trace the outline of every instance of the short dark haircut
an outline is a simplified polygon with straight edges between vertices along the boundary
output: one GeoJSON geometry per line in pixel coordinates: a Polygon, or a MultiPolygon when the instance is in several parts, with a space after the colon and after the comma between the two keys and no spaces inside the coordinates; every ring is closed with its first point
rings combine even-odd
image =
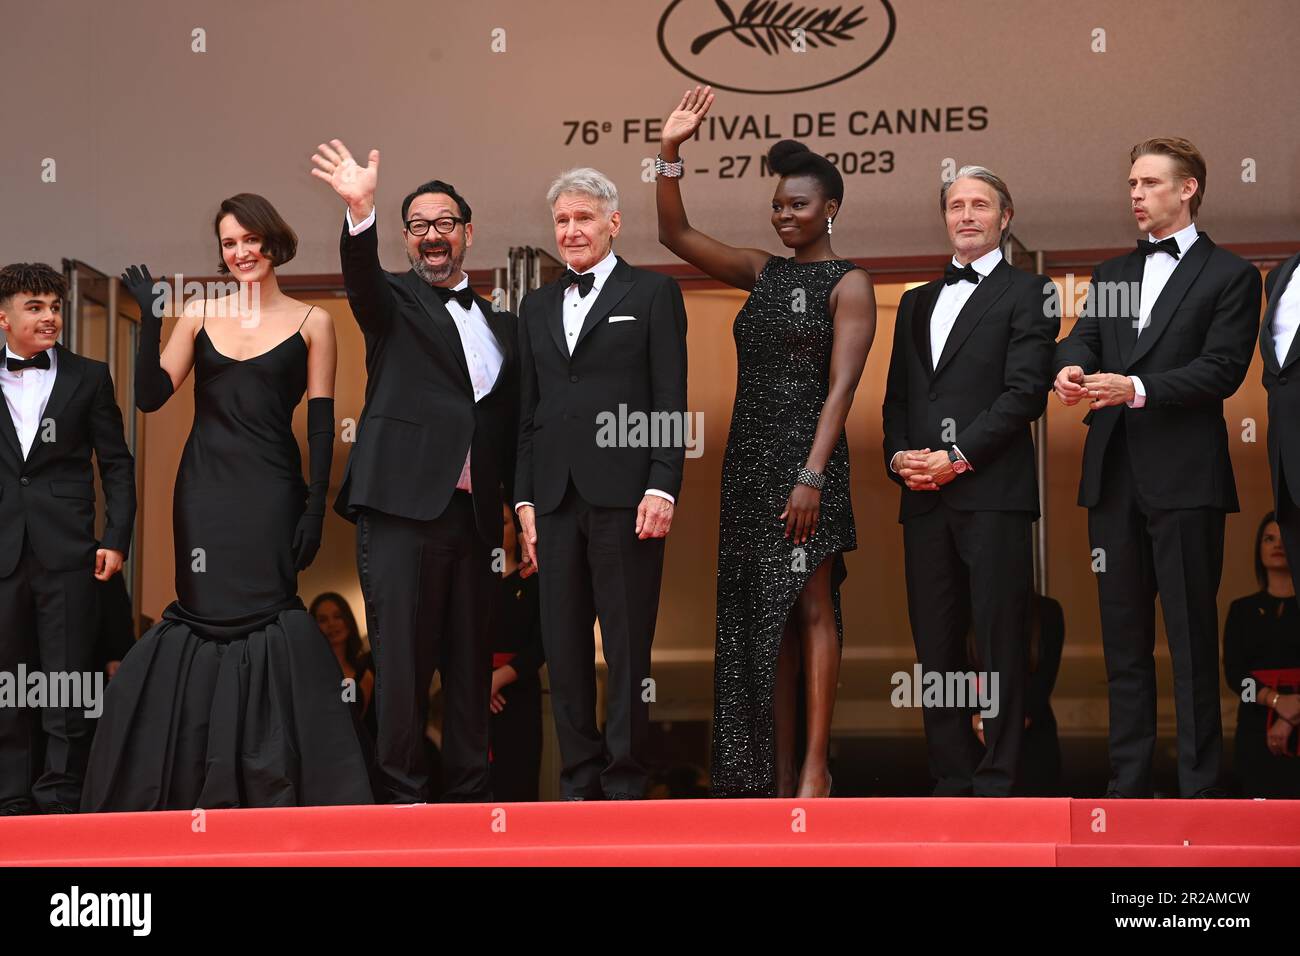
{"type": "MultiPolygon", "coordinates": [[[[1258,527],[1255,538],[1253,558],[1256,578],[1261,590],[1267,589],[1268,579],[1267,572],[1260,554],[1263,537],[1267,526],[1277,520],[1274,512],[1271,511],[1265,514],[1258,527]]],[[[1289,563],[1292,556],[1287,555],[1289,563]]]]}
{"type": "Polygon", "coordinates": [[[440,180],[432,180],[423,184],[406,196],[402,203],[401,214],[403,225],[407,220],[407,215],[410,207],[416,198],[422,195],[439,193],[447,195],[455,202],[460,212],[460,216],[467,224],[471,222],[472,213],[469,205],[453,186],[440,180]]]}
{"type": "Polygon", "coordinates": [[[825,198],[842,203],[844,192],[843,178],[835,166],[824,157],[811,151],[802,143],[792,140],[781,140],[773,145],[768,152],[768,167],[782,177],[804,175],[814,178],[818,183],[825,198]]]}
{"type": "MultiPolygon", "coordinates": [[[[223,201],[214,220],[214,231],[218,239],[219,251],[221,242],[220,229],[221,221],[228,215],[232,215],[243,228],[259,236],[262,241],[262,252],[271,262],[273,266],[279,266],[292,260],[296,254],[298,239],[295,233],[267,199],[259,195],[250,193],[240,193],[223,201]]],[[[223,256],[219,256],[218,272],[222,274],[230,273],[223,256]]]]}
{"type": "Polygon", "coordinates": [[[0,304],[8,303],[13,297],[23,292],[33,295],[54,295],[61,300],[67,297],[67,284],[64,276],[45,263],[13,263],[0,268],[0,304]]]}
{"type": "Polygon", "coordinates": [[[1135,162],[1137,158],[1143,155],[1164,155],[1172,160],[1176,176],[1183,179],[1196,178],[1198,187],[1190,202],[1190,212],[1193,220],[1196,216],[1205,194],[1207,167],[1205,159],[1196,147],[1188,140],[1178,137],[1160,137],[1146,140],[1133,146],[1130,155],[1130,163],[1135,162]]]}

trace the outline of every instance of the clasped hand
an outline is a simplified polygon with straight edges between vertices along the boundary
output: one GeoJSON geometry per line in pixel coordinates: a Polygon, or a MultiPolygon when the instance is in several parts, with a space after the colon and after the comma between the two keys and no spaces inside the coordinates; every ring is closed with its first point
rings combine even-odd
{"type": "Polygon", "coordinates": [[[893,463],[895,472],[905,481],[908,488],[914,491],[936,491],[954,479],[956,475],[947,451],[942,449],[936,451],[927,448],[916,450],[906,450],[896,453],[893,463]]]}
{"type": "Polygon", "coordinates": [[[1081,366],[1065,366],[1058,374],[1052,387],[1060,401],[1067,406],[1072,406],[1085,399],[1089,400],[1089,407],[1094,410],[1110,406],[1126,404],[1136,398],[1136,390],[1131,378],[1123,374],[1100,372],[1086,375],[1081,366]]]}

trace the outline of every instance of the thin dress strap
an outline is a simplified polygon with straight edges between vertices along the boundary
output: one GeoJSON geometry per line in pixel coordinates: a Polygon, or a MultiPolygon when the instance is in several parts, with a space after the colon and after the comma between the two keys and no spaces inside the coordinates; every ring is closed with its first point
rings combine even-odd
{"type": "Polygon", "coordinates": [[[304,317],[303,321],[300,325],[298,332],[301,332],[301,330],[305,325],[306,320],[314,309],[314,306],[310,306],[308,312],[304,317]]]}

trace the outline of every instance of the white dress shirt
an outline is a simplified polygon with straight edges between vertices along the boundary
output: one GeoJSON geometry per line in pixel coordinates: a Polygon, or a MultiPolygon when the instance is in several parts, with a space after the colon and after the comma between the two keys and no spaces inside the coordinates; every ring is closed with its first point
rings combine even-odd
{"type": "MultiPolygon", "coordinates": [[[[977,287],[977,283],[973,283],[964,279],[952,284],[945,284],[936,299],[930,317],[931,368],[937,367],[947,340],[959,314],[977,287]]],[[[1000,248],[996,248],[970,263],[974,271],[984,280],[1004,258],[1000,248]]],[[[962,460],[966,461],[972,471],[976,470],[954,442],[953,449],[962,460]]],[[[897,473],[894,463],[897,451],[889,463],[890,470],[897,473]]],[[[964,267],[954,256],[951,261],[955,268],[964,267]]]]}
{"type": "MultiPolygon", "coordinates": [[[[1180,256],[1178,260],[1164,251],[1152,253],[1146,256],[1140,290],[1138,333],[1139,338],[1149,324],[1154,305],[1176,267],[1198,238],[1195,222],[1172,235],[1178,245],[1180,256]]],[[[1145,388],[1138,376],[1129,376],[1134,386],[1135,398],[1126,404],[1132,408],[1143,408],[1146,400],[1145,388]]],[[[1154,242],[1167,237],[1159,237],[1149,232],[1148,239],[1154,242]]]]}
{"type": "MultiPolygon", "coordinates": [[[[16,372],[8,372],[7,365],[0,357],[0,387],[3,391],[6,404],[18,436],[24,459],[28,457],[34,442],[54,385],[57,369],[57,356],[54,347],[46,350],[50,360],[50,369],[29,368],[16,372]]],[[[12,354],[5,348],[0,354],[7,356],[12,354]]]]}
{"type": "MultiPolygon", "coordinates": [[[[572,355],[583,325],[601,290],[617,263],[617,258],[611,247],[610,252],[596,264],[578,275],[595,274],[595,279],[592,287],[584,297],[576,284],[567,287],[562,295],[563,324],[566,344],[570,355],[572,355]]],[[[646,489],[645,494],[663,498],[672,503],[676,503],[673,496],[659,489],[646,489]]],[[[516,504],[516,509],[526,506],[532,506],[533,502],[523,501],[516,504]]]]}
{"type": "MultiPolygon", "coordinates": [[[[444,304],[455,323],[469,372],[475,402],[479,401],[492,390],[504,362],[504,355],[476,301],[467,310],[453,297],[444,304]]],[[[345,214],[350,235],[357,235],[374,225],[376,216],[373,208],[371,214],[359,224],[353,225],[349,209],[345,214]]],[[[470,475],[470,454],[468,451],[456,488],[473,493],[470,475]]],[[[462,279],[451,291],[469,288],[468,276],[462,273],[462,279]]]]}
{"type": "Polygon", "coordinates": [[[617,263],[617,259],[611,248],[607,256],[590,269],[581,274],[595,274],[594,284],[586,296],[582,296],[577,285],[571,285],[563,292],[563,321],[566,344],[571,356],[576,345],[578,336],[585,320],[605,283],[617,263]]]}
{"type": "Polygon", "coordinates": [[[372,208],[371,212],[361,223],[353,224],[350,213],[350,209],[345,210],[345,216],[350,235],[355,236],[369,228],[374,224],[376,217],[376,208],[372,208]]]}
{"type": "MultiPolygon", "coordinates": [[[[504,355],[476,301],[472,303],[469,309],[465,308],[453,297],[444,304],[455,322],[470,375],[474,398],[476,404],[492,390],[504,362],[504,355]]],[[[468,450],[457,488],[472,493],[470,476],[470,454],[468,450]]],[[[463,274],[461,281],[454,287],[453,291],[468,288],[468,276],[463,274]]]]}
{"type": "Polygon", "coordinates": [[[1280,298],[1273,316],[1272,328],[1273,344],[1279,364],[1285,362],[1300,323],[1300,281],[1296,281],[1297,271],[1292,272],[1288,280],[1285,290],[1279,290],[1280,298]]]}
{"type": "MultiPolygon", "coordinates": [[[[950,285],[945,284],[935,301],[930,318],[931,366],[937,367],[948,337],[961,310],[977,288],[977,284],[963,279],[950,285]]],[[[1002,260],[1003,256],[1000,248],[996,248],[970,263],[975,272],[985,279],[1002,260]]],[[[954,256],[952,263],[955,268],[963,268],[954,256]]]]}

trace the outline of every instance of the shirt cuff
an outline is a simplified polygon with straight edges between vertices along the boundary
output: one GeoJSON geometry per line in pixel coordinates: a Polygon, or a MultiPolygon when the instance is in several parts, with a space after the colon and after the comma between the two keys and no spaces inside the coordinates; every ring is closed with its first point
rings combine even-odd
{"type": "Polygon", "coordinates": [[[527,506],[530,507],[535,507],[534,503],[530,501],[522,501],[513,506],[516,513],[523,507],[527,506]]]}
{"type": "Polygon", "coordinates": [[[1146,402],[1146,394],[1145,389],[1140,379],[1135,376],[1129,376],[1130,380],[1133,384],[1135,391],[1135,396],[1133,400],[1126,403],[1129,408],[1143,408],[1146,402]]]}
{"type": "Polygon", "coordinates": [[[666,499],[670,503],[675,505],[675,500],[673,496],[663,491],[654,488],[645,490],[645,495],[652,495],[666,499]]]}
{"type": "Polygon", "coordinates": [[[898,475],[898,470],[894,468],[894,462],[898,454],[905,450],[898,450],[889,458],[888,467],[891,472],[898,475]]]}
{"type": "Polygon", "coordinates": [[[973,473],[975,470],[973,466],[962,452],[959,447],[954,444],[953,449],[961,460],[967,463],[969,471],[973,473]]]}
{"type": "Polygon", "coordinates": [[[375,223],[377,209],[372,209],[371,213],[359,224],[354,225],[351,218],[350,209],[345,209],[345,218],[350,235],[355,236],[371,227],[375,223]]]}

